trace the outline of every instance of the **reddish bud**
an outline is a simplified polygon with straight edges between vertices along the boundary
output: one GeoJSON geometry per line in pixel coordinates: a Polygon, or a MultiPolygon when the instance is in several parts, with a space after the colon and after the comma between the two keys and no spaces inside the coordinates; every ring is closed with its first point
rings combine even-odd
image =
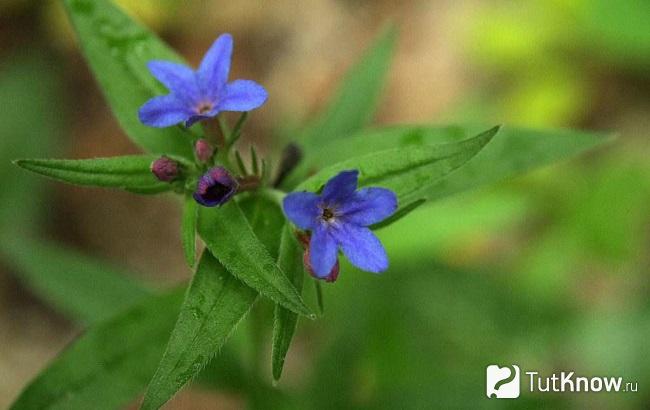
{"type": "Polygon", "coordinates": [[[197,160],[203,163],[207,163],[211,159],[214,154],[214,148],[207,140],[203,139],[198,139],[195,144],[195,153],[197,160]]]}
{"type": "Polygon", "coordinates": [[[170,182],[178,178],[180,174],[180,168],[178,162],[173,160],[167,156],[163,156],[152,162],[150,167],[151,171],[159,181],[170,182]]]}

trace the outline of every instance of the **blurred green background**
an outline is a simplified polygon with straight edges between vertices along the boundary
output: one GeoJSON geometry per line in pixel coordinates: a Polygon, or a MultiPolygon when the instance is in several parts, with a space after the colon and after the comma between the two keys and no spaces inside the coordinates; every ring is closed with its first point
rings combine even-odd
{"type": "MultiPolygon", "coordinates": [[[[245,322],[228,345],[223,359],[207,370],[218,374],[214,386],[197,382],[168,404],[168,408],[209,409],[242,408],[254,402],[268,408],[527,408],[531,407],[644,409],[650,401],[650,280],[650,140],[650,2],[644,0],[408,1],[325,0],[258,2],[120,0],[116,2],[152,28],[195,65],[218,33],[233,32],[236,44],[232,68],[237,77],[255,79],[269,88],[271,100],[253,115],[244,135],[268,152],[277,151],[278,134],[299,124],[323,106],[343,75],[388,19],[399,25],[400,38],[377,120],[377,124],[475,122],[554,128],[565,127],[618,132],[618,141],[583,156],[486,189],[430,204],[379,233],[391,258],[391,269],[380,278],[345,266],[337,283],[325,286],[325,317],[311,324],[301,320],[283,378],[275,390],[271,389],[269,357],[254,365],[245,322]],[[621,376],[640,385],[637,393],[523,394],[519,400],[497,401],[485,398],[485,365],[514,363],[546,374],[570,369],[581,375],[621,376]],[[249,376],[258,367],[262,376],[249,376]]],[[[21,390],[96,314],[56,308],[66,292],[85,292],[76,286],[75,275],[96,275],[100,291],[103,271],[125,271],[125,279],[161,289],[189,278],[180,247],[178,204],[169,197],[150,197],[50,183],[11,166],[10,159],[22,157],[93,157],[137,152],[116,124],[81,56],[61,6],[55,1],[4,0],[0,5],[0,176],[3,182],[0,201],[0,409],[9,405],[21,390]],[[53,295],[42,289],[41,269],[70,269],[70,282],[47,285],[61,290],[53,295]]],[[[125,306],[140,294],[117,294],[112,297],[125,306]]],[[[312,284],[308,282],[304,293],[312,300],[312,284]]],[[[270,358],[270,325],[265,340],[270,358]]]]}

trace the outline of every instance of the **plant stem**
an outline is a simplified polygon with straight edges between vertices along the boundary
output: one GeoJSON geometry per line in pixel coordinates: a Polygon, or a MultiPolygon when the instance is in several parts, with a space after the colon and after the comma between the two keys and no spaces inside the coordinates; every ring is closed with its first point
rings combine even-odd
{"type": "Polygon", "coordinates": [[[314,279],[317,302],[319,308],[319,312],[322,316],[324,313],[324,303],[321,285],[319,281],[314,279]]]}
{"type": "Polygon", "coordinates": [[[219,151],[223,151],[226,146],[226,137],[221,126],[221,117],[216,118],[218,119],[212,118],[208,120],[202,121],[202,124],[205,135],[208,140],[216,145],[219,151]]]}

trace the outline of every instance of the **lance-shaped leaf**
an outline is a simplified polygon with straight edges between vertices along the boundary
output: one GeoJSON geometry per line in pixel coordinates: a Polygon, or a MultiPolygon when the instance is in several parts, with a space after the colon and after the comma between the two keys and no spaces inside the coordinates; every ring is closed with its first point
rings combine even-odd
{"type": "Polygon", "coordinates": [[[51,68],[47,54],[34,49],[28,53],[23,53],[17,50],[18,54],[5,57],[0,70],[0,100],[5,102],[0,112],[0,121],[2,132],[0,141],[0,179],[2,186],[0,193],[0,232],[5,233],[12,231],[22,234],[34,232],[42,227],[42,212],[47,203],[44,199],[47,193],[43,186],[43,179],[12,166],[7,166],[12,159],[52,155],[60,145],[64,121],[63,104],[60,104],[63,85],[58,71],[51,68]]]}
{"type": "Polygon", "coordinates": [[[198,204],[191,195],[187,195],[184,200],[183,207],[181,225],[181,241],[184,254],[187,263],[189,267],[194,267],[196,259],[196,230],[198,215],[198,204]]]}
{"type": "Polygon", "coordinates": [[[0,254],[14,269],[15,274],[40,296],[62,312],[74,319],[87,323],[94,323],[112,316],[117,312],[132,306],[150,294],[146,289],[127,274],[107,265],[103,261],[99,261],[57,244],[25,239],[15,235],[5,235],[0,242],[0,254]]]}
{"type": "Polygon", "coordinates": [[[92,328],[73,343],[49,365],[47,369],[34,379],[20,395],[10,409],[16,410],[49,409],[72,410],[103,409],[110,410],[123,407],[141,391],[154,373],[176,319],[185,289],[178,289],[163,295],[150,297],[138,305],[92,328]]]}
{"type": "Polygon", "coordinates": [[[294,312],[311,317],[316,317],[304,303],[299,293],[275,262],[265,247],[256,236],[236,201],[232,200],[220,208],[212,208],[200,207],[199,214],[198,232],[208,248],[226,268],[229,272],[260,293],[294,312]]]}
{"type": "Polygon", "coordinates": [[[498,131],[500,127],[495,127],[472,138],[455,143],[443,144],[435,146],[412,146],[381,151],[346,160],[328,167],[322,170],[299,186],[296,190],[316,191],[332,177],[344,170],[353,169],[359,169],[359,186],[380,186],[390,189],[395,192],[399,200],[400,208],[406,207],[417,201],[427,198],[434,183],[462,165],[477,154],[493,137],[498,131]]]}
{"type": "Polygon", "coordinates": [[[15,160],[15,164],[23,168],[47,177],[72,184],[101,187],[118,188],[133,192],[146,194],[157,193],[170,190],[173,186],[168,183],[159,181],[152,173],[150,169],[151,163],[159,157],[151,155],[116,157],[75,160],[57,159],[27,159],[15,160]]]}
{"type": "MultiPolygon", "coordinates": [[[[170,399],[187,381],[198,373],[220,349],[238,322],[246,315],[258,296],[257,292],[230,274],[207,250],[203,255],[185,298],[178,320],[170,338],[166,351],[152,380],[146,393],[142,408],[146,409],[157,408],[170,399]]],[[[282,212],[278,205],[268,199],[252,196],[241,201],[241,206],[254,232],[269,251],[276,255],[284,221],[282,212]]],[[[214,360],[222,360],[220,355],[214,360]]]]}
{"type": "Polygon", "coordinates": [[[237,325],[250,309],[257,297],[257,292],[227,272],[224,267],[208,251],[204,252],[186,296],[178,320],[170,338],[165,352],[149,385],[141,409],[157,409],[170,399],[188,380],[196,375],[219,350],[237,325]]]}
{"type": "MultiPolygon", "coordinates": [[[[435,185],[430,187],[427,198],[436,199],[474,188],[495,183],[504,179],[522,174],[532,169],[571,157],[610,140],[610,136],[603,133],[568,130],[537,130],[505,126],[482,151],[461,168],[439,180],[435,185]]],[[[437,127],[433,126],[414,125],[410,126],[396,126],[367,131],[338,140],[336,144],[324,145],[316,149],[305,149],[305,161],[295,175],[304,175],[339,162],[344,161],[352,156],[361,156],[393,148],[424,147],[456,142],[475,134],[480,131],[480,127],[455,125],[437,127]]]]}
{"type": "Polygon", "coordinates": [[[373,45],[362,58],[359,63],[349,71],[336,95],[329,104],[325,112],[317,119],[313,125],[307,127],[301,138],[305,143],[315,146],[343,137],[359,130],[371,120],[376,110],[386,74],[389,67],[397,35],[395,27],[390,25],[380,35],[373,45]]]}
{"type": "MultiPolygon", "coordinates": [[[[274,313],[273,341],[272,348],[272,372],[274,380],[279,380],[281,376],[286,356],[292,339],[295,332],[298,319],[298,315],[290,311],[279,305],[276,305],[274,313]]],[[[288,276],[298,291],[301,292],[303,285],[304,272],[302,256],[303,251],[297,240],[291,227],[288,223],[283,230],[281,243],[279,251],[278,264],[288,276]]]]}
{"type": "Polygon", "coordinates": [[[138,108],[153,96],[166,94],[165,88],[154,80],[147,68],[147,63],[152,60],[164,60],[182,62],[181,58],[146,28],[132,19],[108,0],[64,0],[64,5],[77,34],[78,41],[107,101],[121,126],[130,138],[145,150],[153,153],[176,154],[191,159],[192,155],[190,140],[187,133],[179,127],[156,129],[141,124],[137,115],[138,108]]]}

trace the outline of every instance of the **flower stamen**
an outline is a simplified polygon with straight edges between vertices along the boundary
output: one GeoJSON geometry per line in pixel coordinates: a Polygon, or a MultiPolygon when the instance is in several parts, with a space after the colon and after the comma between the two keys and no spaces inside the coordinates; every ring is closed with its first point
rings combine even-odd
{"type": "Polygon", "coordinates": [[[208,103],[203,103],[198,106],[197,110],[199,114],[205,114],[211,111],[213,108],[212,104],[208,103]]]}
{"type": "Polygon", "coordinates": [[[334,211],[329,208],[323,208],[322,215],[322,219],[328,222],[330,222],[335,216],[334,211]]]}

